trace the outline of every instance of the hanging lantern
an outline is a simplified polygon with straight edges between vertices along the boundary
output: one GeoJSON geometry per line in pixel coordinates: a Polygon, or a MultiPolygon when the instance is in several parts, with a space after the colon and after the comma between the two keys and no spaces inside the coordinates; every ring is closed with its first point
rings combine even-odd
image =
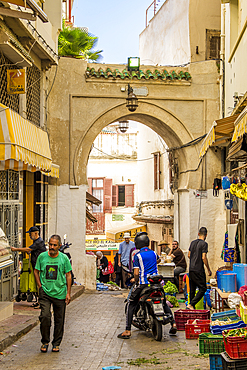
{"type": "Polygon", "coordinates": [[[130,112],[134,112],[137,109],[138,105],[138,99],[134,93],[133,90],[133,88],[128,85],[128,97],[126,99],[126,106],[130,112]]]}

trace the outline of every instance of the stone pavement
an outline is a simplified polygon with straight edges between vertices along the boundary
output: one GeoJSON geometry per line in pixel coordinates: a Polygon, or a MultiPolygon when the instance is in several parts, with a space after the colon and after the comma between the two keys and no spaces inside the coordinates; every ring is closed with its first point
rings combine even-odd
{"type": "MultiPolygon", "coordinates": [[[[20,337],[28,332],[33,328],[39,323],[38,317],[40,313],[40,309],[34,309],[31,305],[33,304],[26,301],[20,302],[14,302],[14,315],[4,320],[0,321],[0,351],[3,351],[6,347],[10,345],[20,338],[20,337]]],[[[71,300],[75,299],[83,293],[85,289],[84,286],[73,286],[71,293],[71,300]]]]}
{"type": "Polygon", "coordinates": [[[37,326],[13,345],[7,348],[0,357],[0,368],[12,370],[26,370],[30,369],[41,370],[65,370],[69,369],[76,370],[98,370],[105,366],[121,366],[121,370],[133,369],[182,370],[209,370],[209,359],[198,354],[198,340],[185,340],[185,332],[178,332],[177,336],[172,337],[168,336],[169,326],[164,327],[164,339],[160,342],[156,342],[150,333],[133,329],[131,338],[127,340],[118,339],[116,335],[125,329],[124,296],[121,292],[95,292],[85,292],[81,297],[77,298],[67,307],[65,329],[65,334],[60,349],[60,353],[51,353],[51,344],[48,353],[40,353],[40,336],[39,327],[37,326]]]}

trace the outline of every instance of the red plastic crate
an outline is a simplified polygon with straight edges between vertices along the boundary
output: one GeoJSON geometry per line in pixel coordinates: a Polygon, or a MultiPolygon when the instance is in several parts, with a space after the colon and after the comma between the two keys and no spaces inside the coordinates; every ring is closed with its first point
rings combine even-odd
{"type": "Polygon", "coordinates": [[[185,325],[185,331],[186,339],[197,339],[201,333],[210,332],[210,320],[188,320],[186,324],[185,325]]]}
{"type": "Polygon", "coordinates": [[[193,320],[197,319],[202,320],[209,320],[210,318],[210,311],[208,310],[193,310],[185,309],[181,309],[174,312],[175,321],[177,326],[178,331],[179,330],[185,330],[185,324],[186,324],[188,320],[193,320]]]}
{"type": "MultiPolygon", "coordinates": [[[[247,340],[243,337],[225,337],[224,331],[223,333],[223,337],[225,348],[225,349],[227,353],[231,359],[238,359],[247,358],[247,340]]],[[[247,333],[247,327],[245,330],[246,330],[247,333]]]]}

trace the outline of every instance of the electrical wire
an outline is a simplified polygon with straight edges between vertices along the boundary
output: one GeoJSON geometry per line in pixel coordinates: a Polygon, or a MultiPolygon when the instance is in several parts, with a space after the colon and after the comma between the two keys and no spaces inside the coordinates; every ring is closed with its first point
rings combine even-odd
{"type": "MultiPolygon", "coordinates": [[[[201,141],[206,135],[207,134],[205,134],[179,147],[175,147],[167,149],[159,155],[161,156],[171,151],[181,149],[188,146],[195,145],[201,141]]],[[[151,160],[155,157],[151,157],[142,159],[128,159],[122,158],[109,154],[98,148],[94,146],[93,147],[93,148],[106,155],[114,159],[116,159],[126,161],[135,161],[137,162],[151,160]]],[[[187,170],[179,173],[192,172],[197,171],[200,165],[202,158],[201,159],[197,168],[193,170],[187,170]]]]}
{"type": "Polygon", "coordinates": [[[179,172],[181,173],[179,174],[190,172],[196,172],[198,170],[203,158],[201,158],[198,165],[196,169],[192,169],[179,172]]]}

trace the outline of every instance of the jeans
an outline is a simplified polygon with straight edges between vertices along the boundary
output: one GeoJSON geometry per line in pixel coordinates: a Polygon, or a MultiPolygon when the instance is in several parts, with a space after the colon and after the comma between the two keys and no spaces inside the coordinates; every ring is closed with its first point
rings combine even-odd
{"type": "Polygon", "coordinates": [[[39,317],[40,323],[40,330],[42,338],[41,341],[44,344],[48,344],[50,341],[51,316],[51,304],[53,305],[54,319],[54,334],[52,344],[54,346],[59,346],[62,340],[64,330],[64,326],[65,312],[66,306],[65,299],[58,299],[51,297],[46,294],[41,287],[39,290],[39,302],[41,310],[41,313],[39,317]]]}
{"type": "Polygon", "coordinates": [[[202,298],[207,290],[206,279],[205,271],[199,272],[189,271],[190,292],[190,303],[195,309],[195,306],[202,298]],[[198,286],[199,290],[195,297],[195,295],[196,289],[198,286]]]}
{"type": "Polygon", "coordinates": [[[175,268],[174,271],[174,280],[176,287],[177,285],[178,291],[179,289],[179,275],[180,273],[184,273],[185,271],[185,269],[183,267],[179,266],[175,268]]]}

